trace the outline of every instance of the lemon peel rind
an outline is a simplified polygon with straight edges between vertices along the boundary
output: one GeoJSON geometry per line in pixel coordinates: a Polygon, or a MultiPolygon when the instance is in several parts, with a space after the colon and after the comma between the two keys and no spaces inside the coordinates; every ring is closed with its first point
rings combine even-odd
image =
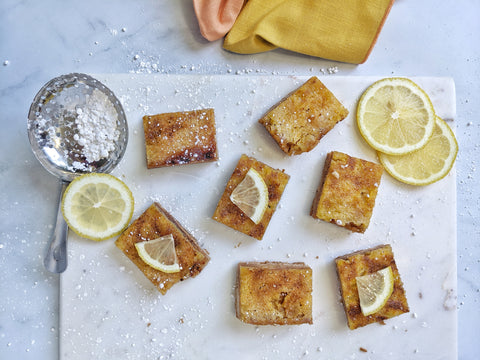
{"type": "MultiPolygon", "coordinates": [[[[128,225],[133,215],[134,207],[134,199],[131,191],[125,183],[116,177],[112,175],[104,173],[88,173],[75,178],[67,187],[62,197],[61,208],[62,214],[68,226],[74,233],[83,238],[99,242],[112,238],[121,234],[128,225]],[[83,186],[82,182],[88,177],[93,183],[97,184],[106,182],[93,178],[100,176],[107,180],[107,184],[114,184],[117,186],[116,190],[120,188],[129,196],[125,197],[122,197],[128,210],[119,225],[113,228],[103,232],[93,231],[81,231],[77,228],[77,224],[71,220],[73,216],[71,213],[71,209],[65,206],[66,202],[68,202],[75,193],[75,188],[83,186]]],[[[122,190],[118,192],[122,195],[122,190]]]]}
{"type": "Polygon", "coordinates": [[[356,117],[357,126],[362,137],[372,148],[383,153],[391,155],[402,155],[407,154],[422,148],[426,145],[431,136],[432,136],[435,122],[435,111],[432,103],[427,93],[417,84],[408,78],[398,77],[392,77],[390,78],[385,78],[377,81],[368,87],[361,96],[357,104],[356,117]],[[390,147],[380,144],[373,139],[362,123],[361,116],[366,112],[365,107],[371,97],[373,97],[377,90],[389,83],[393,86],[399,85],[401,84],[393,84],[396,82],[402,82],[411,90],[415,89],[414,93],[422,99],[426,106],[429,116],[429,120],[427,125],[425,128],[425,135],[422,140],[414,145],[405,146],[394,150],[390,147]]]}
{"type": "Polygon", "coordinates": [[[440,117],[436,116],[436,121],[442,130],[443,134],[449,139],[450,143],[454,147],[454,151],[450,153],[449,157],[444,160],[447,165],[439,172],[428,178],[421,180],[412,177],[402,176],[396,172],[393,166],[389,161],[389,154],[385,154],[381,152],[377,152],[377,156],[380,162],[389,175],[401,182],[409,185],[420,186],[424,186],[432,184],[439,181],[447,176],[453,168],[458,152],[458,143],[452,130],[448,124],[440,117]]]}

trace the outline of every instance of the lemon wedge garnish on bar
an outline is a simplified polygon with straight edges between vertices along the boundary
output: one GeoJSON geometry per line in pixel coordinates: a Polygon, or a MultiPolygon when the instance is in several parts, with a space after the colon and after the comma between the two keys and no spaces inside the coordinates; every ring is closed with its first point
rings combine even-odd
{"type": "Polygon", "coordinates": [[[140,257],[146,264],[156,269],[166,273],[172,273],[179,272],[180,268],[175,248],[175,244],[173,236],[171,234],[163,236],[153,240],[149,240],[135,243],[135,246],[140,257]]]}
{"type": "Polygon", "coordinates": [[[381,310],[385,305],[393,292],[394,286],[394,280],[393,273],[390,266],[374,273],[358,277],[356,277],[356,281],[360,302],[361,311],[364,316],[367,316],[375,313],[381,310]]]}
{"type": "Polygon", "coordinates": [[[245,177],[232,192],[229,199],[237,206],[256,224],[260,222],[268,206],[269,199],[268,194],[268,187],[260,174],[252,168],[250,168],[245,177]]]}

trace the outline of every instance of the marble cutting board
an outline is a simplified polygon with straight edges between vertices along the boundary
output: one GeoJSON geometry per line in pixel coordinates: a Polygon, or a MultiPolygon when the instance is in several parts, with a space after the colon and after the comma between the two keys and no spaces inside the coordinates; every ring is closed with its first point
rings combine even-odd
{"type": "MultiPolygon", "coordinates": [[[[382,179],[371,223],[365,234],[355,234],[331,224],[315,220],[308,214],[320,178],[326,153],[335,150],[376,162],[376,154],[363,142],[356,128],[354,115],[358,98],[366,88],[378,78],[366,77],[318,76],[350,112],[349,116],[324,137],[316,148],[308,153],[292,157],[286,156],[257,121],[269,108],[310,77],[223,75],[92,75],[110,87],[121,100],[128,118],[130,133],[126,155],[113,174],[125,181],[135,196],[135,219],[154,201],[158,201],[189,230],[210,253],[212,260],[200,275],[176,285],[163,297],[114,244],[114,239],[98,243],[82,239],[70,232],[68,245],[69,267],[61,277],[60,314],[60,356],[62,360],[85,359],[420,359],[456,359],[457,327],[456,298],[456,182],[455,169],[441,181],[426,187],[413,187],[399,183],[385,173],[382,179]],[[313,268],[313,325],[287,326],[253,326],[237,321],[234,312],[234,282],[237,262],[248,260],[303,261],[313,268]],[[406,291],[411,312],[386,321],[384,325],[374,324],[353,331],[348,329],[340,297],[334,262],[334,257],[385,243],[391,244],[406,291]],[[263,241],[257,241],[212,220],[211,216],[239,157],[244,153],[292,175],[263,241]],[[219,162],[146,170],[142,120],[142,115],[211,107],[215,109],[219,162]]],[[[412,78],[430,95],[437,114],[454,127],[455,109],[455,90],[452,78],[412,78]]]]}

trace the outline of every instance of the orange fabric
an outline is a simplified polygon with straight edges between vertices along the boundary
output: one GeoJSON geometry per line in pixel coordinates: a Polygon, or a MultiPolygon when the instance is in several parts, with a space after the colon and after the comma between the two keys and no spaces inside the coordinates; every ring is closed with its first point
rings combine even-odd
{"type": "Polygon", "coordinates": [[[227,50],[243,54],[252,54],[271,50],[280,47],[288,50],[332,60],[358,64],[366,61],[376,41],[394,0],[249,0],[241,12],[225,39],[223,47],[227,50]]]}
{"type": "Polygon", "coordinates": [[[244,0],[193,0],[194,9],[196,14],[202,36],[211,42],[221,38],[230,30],[234,23],[243,6],[244,0]]]}

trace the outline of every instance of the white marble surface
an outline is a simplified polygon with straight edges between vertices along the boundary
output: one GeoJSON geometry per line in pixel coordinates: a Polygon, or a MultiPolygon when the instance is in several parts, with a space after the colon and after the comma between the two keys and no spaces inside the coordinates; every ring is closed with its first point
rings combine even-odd
{"type": "MultiPolygon", "coordinates": [[[[286,156],[257,122],[267,109],[307,80],[309,76],[244,75],[232,83],[230,75],[99,75],[95,77],[112,89],[123,102],[131,131],[126,155],[113,173],[123,179],[134,194],[136,219],[154,200],[158,202],[189,230],[210,253],[211,261],[198,277],[176,285],[163,297],[134,265],[109,240],[99,244],[71,235],[69,243],[69,266],[61,279],[60,320],[60,360],[115,358],[142,359],[190,359],[195,352],[198,359],[252,359],[303,358],[348,359],[359,355],[359,346],[368,349],[368,358],[383,360],[388,353],[391,358],[414,358],[420,360],[456,358],[457,313],[454,301],[456,272],[455,170],[443,180],[428,187],[411,188],[386,175],[382,177],[370,226],[364,234],[353,233],[323,221],[316,221],[308,215],[327,152],[335,150],[375,162],[376,154],[358,134],[354,113],[358,97],[377,78],[340,76],[322,78],[325,84],[351,113],[330,131],[311,152],[292,157],[286,156]],[[235,318],[233,299],[236,264],[247,260],[301,261],[311,266],[313,272],[312,325],[257,327],[242,323],[235,318]],[[386,321],[386,326],[374,325],[352,331],[347,328],[344,310],[340,301],[334,257],[383,244],[391,244],[407,296],[410,312],[386,321]],[[212,220],[212,215],[234,166],[243,152],[284,171],[291,177],[261,243],[212,220]],[[146,169],[144,158],[143,115],[204,107],[215,109],[219,162],[160,169],[146,169]]],[[[429,93],[437,114],[446,120],[455,118],[455,97],[451,78],[412,78],[429,93]]]]}
{"type": "Polygon", "coordinates": [[[30,150],[26,134],[26,116],[31,101],[40,87],[54,76],[74,71],[94,73],[120,73],[229,74],[233,77],[258,73],[264,75],[305,75],[346,76],[368,75],[441,76],[454,77],[457,95],[457,135],[461,149],[457,158],[458,285],[458,359],[477,359],[478,341],[475,332],[480,319],[480,256],[479,233],[480,191],[476,169],[479,150],[480,125],[477,119],[480,114],[478,95],[480,91],[480,23],[478,19],[480,3],[474,0],[418,1],[396,0],[371,56],[365,64],[357,66],[326,61],[280,50],[253,56],[242,56],[228,53],[221,49],[220,42],[208,43],[202,39],[198,31],[190,1],[163,1],[139,0],[134,2],[120,1],[27,1],[3,0],[0,4],[0,102],[2,130],[0,134],[0,190],[0,359],[56,359],[58,355],[58,318],[59,278],[43,270],[42,255],[54,221],[59,185],[38,163],[30,150]]]}

